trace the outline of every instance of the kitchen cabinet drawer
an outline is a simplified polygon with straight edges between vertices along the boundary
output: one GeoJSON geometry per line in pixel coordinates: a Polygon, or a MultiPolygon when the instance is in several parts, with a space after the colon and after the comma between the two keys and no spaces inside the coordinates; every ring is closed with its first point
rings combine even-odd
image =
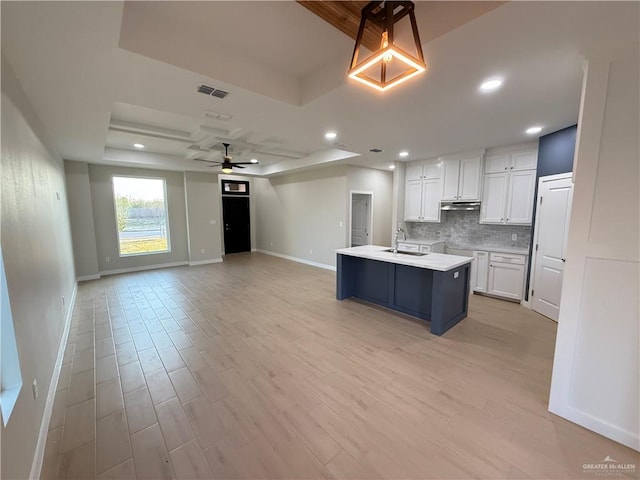
{"type": "Polygon", "coordinates": [[[490,255],[490,262],[494,262],[507,263],[519,265],[524,265],[526,257],[523,255],[511,254],[495,253],[491,252],[490,255]]]}

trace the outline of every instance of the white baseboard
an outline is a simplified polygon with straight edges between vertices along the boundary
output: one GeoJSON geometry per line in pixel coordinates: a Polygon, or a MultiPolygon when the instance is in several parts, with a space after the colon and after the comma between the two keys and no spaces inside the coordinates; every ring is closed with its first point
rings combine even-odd
{"type": "Polygon", "coordinates": [[[189,261],[188,264],[190,266],[195,266],[208,264],[221,263],[223,262],[222,258],[215,258],[217,259],[212,259],[197,261],[189,261]]]}
{"type": "Polygon", "coordinates": [[[173,262],[161,264],[152,265],[148,266],[132,267],[110,270],[102,271],[98,273],[101,275],[112,275],[117,274],[134,272],[151,270],[174,267],[180,266],[184,266],[188,265],[188,261],[181,261],[179,262],[173,262]]]}
{"type": "Polygon", "coordinates": [[[100,279],[102,275],[98,274],[94,274],[96,275],[88,275],[77,277],[76,280],[78,282],[94,280],[100,279]]]}
{"type": "Polygon", "coordinates": [[[336,267],[329,265],[320,263],[297,257],[290,256],[266,250],[258,249],[257,248],[256,252],[277,257],[296,262],[332,271],[336,271],[336,267]]]}
{"type": "Polygon", "coordinates": [[[595,417],[568,405],[563,405],[559,408],[548,407],[550,412],[597,433],[637,451],[640,451],[640,436],[636,433],[628,431],[618,426],[595,417]]]}
{"type": "Polygon", "coordinates": [[[47,436],[53,408],[56,392],[69,333],[73,311],[75,304],[78,284],[75,282],[65,318],[62,336],[60,341],[56,360],[49,387],[43,415],[41,423],[36,448],[29,477],[31,479],[39,479],[43,463],[47,436]]]}

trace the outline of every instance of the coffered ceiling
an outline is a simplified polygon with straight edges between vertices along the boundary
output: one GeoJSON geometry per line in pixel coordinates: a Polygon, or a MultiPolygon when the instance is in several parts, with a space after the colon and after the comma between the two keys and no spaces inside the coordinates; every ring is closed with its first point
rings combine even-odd
{"type": "Polygon", "coordinates": [[[638,39],[638,2],[416,2],[416,12],[428,69],[426,74],[382,94],[347,81],[346,72],[354,44],[351,38],[297,2],[2,2],[2,51],[57,149],[65,159],[197,171],[214,170],[195,158],[220,159],[221,142],[231,143],[234,160],[258,159],[261,165],[248,167],[243,173],[273,175],[299,169],[346,162],[380,169],[397,160],[399,150],[409,150],[408,160],[531,140],[523,131],[533,124],[543,125],[542,135],[577,122],[584,59],[638,39]],[[478,93],[478,84],[495,74],[504,78],[503,88],[489,96],[478,93]],[[229,93],[224,99],[198,92],[197,86],[204,84],[229,93]],[[335,130],[339,136],[330,142],[323,138],[326,130],[335,130]],[[382,148],[383,153],[369,153],[372,147],[382,148]],[[134,149],[133,143],[145,144],[143,150],[134,149]]]}

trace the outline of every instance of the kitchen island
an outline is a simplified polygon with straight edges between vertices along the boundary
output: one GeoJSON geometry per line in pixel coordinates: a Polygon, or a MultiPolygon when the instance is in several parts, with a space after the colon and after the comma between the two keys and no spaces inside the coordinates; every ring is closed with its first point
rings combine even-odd
{"type": "Polygon", "coordinates": [[[462,256],[433,253],[420,256],[400,252],[394,253],[387,247],[368,245],[337,250],[337,299],[342,300],[354,297],[431,322],[431,334],[441,335],[451,328],[467,316],[469,291],[470,267],[471,258],[462,256]]]}

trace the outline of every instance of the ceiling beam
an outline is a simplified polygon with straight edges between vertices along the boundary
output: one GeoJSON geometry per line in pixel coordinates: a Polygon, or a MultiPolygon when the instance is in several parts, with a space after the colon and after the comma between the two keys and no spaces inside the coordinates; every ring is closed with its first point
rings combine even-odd
{"type": "MultiPolygon", "coordinates": [[[[368,1],[307,1],[299,0],[298,3],[339,30],[355,40],[357,35],[360,22],[362,8],[367,5],[368,1]]],[[[368,21],[363,36],[362,44],[369,50],[374,51],[380,48],[382,29],[368,21]]]]}

